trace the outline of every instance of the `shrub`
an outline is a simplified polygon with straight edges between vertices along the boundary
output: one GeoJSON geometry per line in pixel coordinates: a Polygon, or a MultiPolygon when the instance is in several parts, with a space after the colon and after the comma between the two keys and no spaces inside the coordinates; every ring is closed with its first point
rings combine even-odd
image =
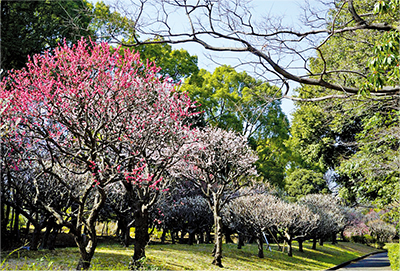
{"type": "Polygon", "coordinates": [[[362,237],[364,238],[365,244],[370,245],[374,245],[377,241],[374,237],[368,234],[366,234],[362,237]]]}
{"type": "Polygon", "coordinates": [[[354,235],[350,237],[350,241],[356,243],[358,243],[365,244],[366,242],[364,235],[354,235]]]}
{"type": "Polygon", "coordinates": [[[390,266],[392,270],[400,270],[400,247],[398,243],[393,243],[391,244],[387,244],[389,261],[390,261],[390,266]]]}

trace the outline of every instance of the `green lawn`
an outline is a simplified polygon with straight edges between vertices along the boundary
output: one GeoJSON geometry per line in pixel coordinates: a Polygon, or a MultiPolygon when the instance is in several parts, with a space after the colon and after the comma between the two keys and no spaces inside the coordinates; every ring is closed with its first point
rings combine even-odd
{"type": "MultiPolygon", "coordinates": [[[[327,243],[323,246],[317,246],[317,251],[311,250],[311,243],[304,243],[304,253],[298,252],[295,242],[293,257],[289,257],[284,253],[277,251],[277,247],[273,245],[272,252],[265,251],[265,258],[260,260],[257,256],[257,245],[246,245],[239,251],[234,244],[224,244],[223,260],[224,270],[322,270],[377,250],[363,245],[351,243],[341,243],[334,245],[327,243]]],[[[212,258],[211,252],[213,245],[195,245],[191,246],[178,244],[174,245],[151,245],[147,247],[147,259],[144,265],[148,268],[162,270],[220,270],[220,268],[211,265],[212,258]]],[[[66,270],[75,268],[79,257],[77,248],[66,248],[53,251],[44,250],[35,252],[31,251],[17,251],[7,258],[7,253],[2,253],[2,270],[66,270]]],[[[92,262],[91,270],[127,270],[130,257],[133,253],[133,247],[126,249],[117,244],[105,244],[99,244],[92,262]]]]}

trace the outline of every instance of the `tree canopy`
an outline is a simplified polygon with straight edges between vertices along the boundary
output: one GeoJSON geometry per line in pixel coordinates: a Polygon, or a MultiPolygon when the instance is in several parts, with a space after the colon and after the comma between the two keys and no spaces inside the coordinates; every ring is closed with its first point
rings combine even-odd
{"type": "Polygon", "coordinates": [[[192,76],[182,85],[181,91],[187,92],[190,97],[199,103],[199,110],[204,112],[203,119],[207,124],[227,130],[231,130],[246,136],[251,147],[258,152],[259,159],[257,163],[259,173],[263,176],[265,180],[275,185],[283,186],[284,173],[289,154],[283,143],[289,136],[289,123],[287,117],[282,111],[280,100],[275,100],[274,97],[279,96],[280,92],[278,88],[274,87],[262,80],[256,80],[245,72],[238,72],[233,68],[229,66],[219,66],[211,73],[203,69],[199,73],[192,76]]]}
{"type": "MultiPolygon", "coordinates": [[[[325,173],[328,169],[336,171],[331,177],[340,186],[339,191],[342,197],[353,202],[374,202],[383,207],[396,199],[395,193],[397,189],[399,168],[397,164],[400,142],[397,131],[399,123],[398,109],[400,104],[398,96],[394,95],[373,98],[368,92],[387,84],[397,76],[398,68],[394,68],[398,63],[398,53],[391,51],[398,47],[398,39],[394,38],[399,32],[394,29],[389,31],[380,31],[379,35],[366,30],[352,33],[343,33],[341,37],[333,37],[326,41],[324,45],[320,50],[320,55],[312,59],[309,66],[311,72],[317,71],[324,66],[328,69],[343,70],[347,69],[365,71],[365,77],[361,77],[356,74],[340,78],[332,73],[331,80],[346,80],[348,84],[362,86],[360,94],[356,97],[348,97],[335,100],[318,99],[328,94],[337,97],[341,95],[338,91],[329,90],[319,87],[303,86],[297,90],[300,101],[296,103],[297,109],[294,115],[291,131],[292,136],[288,142],[294,152],[301,160],[299,167],[311,169],[317,172],[325,173]],[[388,36],[395,39],[389,41],[388,36]],[[384,58],[382,52],[386,52],[384,58]]],[[[383,18],[388,22],[395,24],[396,16],[392,12],[398,10],[398,3],[388,1],[385,10],[378,6],[385,1],[378,1],[375,7],[376,17],[383,18]]],[[[370,6],[369,1],[361,1],[356,5],[360,11],[367,12],[370,6]]],[[[345,21],[350,19],[349,15],[336,16],[336,20],[345,21]]]]}
{"type": "Polygon", "coordinates": [[[5,70],[22,68],[27,61],[29,56],[43,52],[48,49],[54,49],[61,42],[65,39],[69,43],[75,43],[83,37],[88,37],[94,34],[88,26],[91,22],[90,5],[86,0],[68,1],[54,1],[47,0],[43,1],[1,1],[1,8],[1,68],[5,70]]]}

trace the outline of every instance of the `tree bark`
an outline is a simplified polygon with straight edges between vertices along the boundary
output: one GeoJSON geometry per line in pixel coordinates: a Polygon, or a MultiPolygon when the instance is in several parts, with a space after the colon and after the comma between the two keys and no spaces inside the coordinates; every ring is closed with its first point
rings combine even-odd
{"type": "Polygon", "coordinates": [[[16,209],[15,212],[14,223],[13,234],[15,237],[18,242],[20,239],[19,221],[19,219],[20,213],[18,209],[16,209]]]}
{"type": "Polygon", "coordinates": [[[175,238],[175,231],[174,230],[170,230],[171,238],[172,245],[173,244],[175,244],[176,243],[175,238]]]}
{"type": "Polygon", "coordinates": [[[188,230],[189,236],[188,244],[190,245],[193,245],[195,237],[196,230],[192,229],[190,229],[188,230]]]}
{"type": "Polygon", "coordinates": [[[49,236],[53,227],[53,218],[51,218],[47,221],[46,226],[46,230],[43,237],[42,243],[40,247],[40,249],[47,249],[48,247],[48,242],[49,236]]]}
{"type": "Polygon", "coordinates": [[[223,227],[223,229],[225,236],[225,242],[228,243],[233,243],[233,240],[231,238],[232,230],[227,227],[223,227]]]}
{"type": "Polygon", "coordinates": [[[239,233],[238,243],[237,248],[240,249],[244,246],[244,238],[243,234],[239,233]]]}
{"type": "Polygon", "coordinates": [[[319,245],[322,246],[323,246],[324,242],[323,238],[321,237],[319,240],[319,245]]]}
{"type": "Polygon", "coordinates": [[[204,233],[201,229],[197,234],[197,244],[203,244],[204,242],[204,233]]]}
{"type": "Polygon", "coordinates": [[[288,244],[288,256],[291,257],[293,256],[292,251],[292,237],[289,233],[289,231],[286,231],[285,233],[285,237],[288,244]]]}
{"type": "Polygon", "coordinates": [[[298,240],[299,248],[299,252],[304,252],[303,247],[303,240],[298,240]]]}
{"type": "Polygon", "coordinates": [[[214,249],[213,253],[214,259],[212,263],[212,264],[217,266],[219,267],[223,267],[222,264],[222,238],[223,234],[222,229],[222,219],[219,213],[218,206],[214,206],[214,222],[215,226],[214,241],[214,249]]]}
{"type": "Polygon", "coordinates": [[[78,246],[80,253],[80,257],[79,262],[76,269],[79,270],[85,270],[89,269],[95,250],[97,246],[97,237],[94,224],[93,224],[90,230],[85,230],[85,233],[80,236],[75,236],[75,240],[78,246]]]}
{"type": "Polygon", "coordinates": [[[90,253],[84,252],[83,253],[81,249],[80,257],[76,270],[87,270],[89,269],[92,256],[90,256],[90,253]]]}
{"type": "Polygon", "coordinates": [[[30,246],[30,250],[36,251],[38,248],[40,238],[41,228],[39,225],[35,225],[31,240],[30,246]]]}
{"type": "Polygon", "coordinates": [[[207,229],[206,232],[206,236],[205,243],[208,244],[211,242],[211,234],[210,229],[207,229]]]}
{"type": "Polygon", "coordinates": [[[147,245],[149,240],[148,227],[148,210],[144,206],[140,206],[135,214],[135,232],[134,253],[130,266],[131,270],[134,270],[141,266],[140,260],[146,257],[145,252],[145,248],[147,245]]]}
{"type": "MultiPolygon", "coordinates": [[[[89,269],[95,250],[97,246],[97,235],[95,226],[100,210],[103,206],[105,201],[105,193],[103,188],[99,187],[97,191],[98,193],[95,197],[94,203],[89,215],[89,216],[85,222],[83,217],[86,210],[84,204],[84,200],[79,206],[78,210],[77,223],[77,227],[74,229],[75,241],[79,249],[80,255],[79,262],[76,269],[79,270],[85,270],[89,269]],[[87,225],[82,230],[83,224],[87,225]]],[[[90,190],[90,187],[87,191],[87,194],[90,190]]]]}
{"type": "Polygon", "coordinates": [[[291,257],[293,256],[292,251],[292,240],[290,239],[287,240],[288,246],[288,256],[291,257]]]}
{"type": "Polygon", "coordinates": [[[332,244],[337,244],[338,243],[337,240],[337,233],[335,232],[336,233],[332,233],[332,244]]]}
{"type": "Polygon", "coordinates": [[[317,238],[315,237],[313,238],[313,242],[312,249],[315,250],[316,250],[317,238]]]}
{"type": "Polygon", "coordinates": [[[53,230],[49,237],[48,249],[50,250],[54,250],[55,248],[56,239],[60,229],[59,225],[55,224],[53,227],[53,230]]]}
{"type": "Polygon", "coordinates": [[[264,258],[263,244],[263,240],[261,235],[257,237],[258,253],[258,257],[260,258],[264,258]]]}
{"type": "Polygon", "coordinates": [[[166,235],[166,234],[168,230],[164,228],[163,229],[163,230],[161,238],[161,244],[164,244],[165,243],[166,235]]]}

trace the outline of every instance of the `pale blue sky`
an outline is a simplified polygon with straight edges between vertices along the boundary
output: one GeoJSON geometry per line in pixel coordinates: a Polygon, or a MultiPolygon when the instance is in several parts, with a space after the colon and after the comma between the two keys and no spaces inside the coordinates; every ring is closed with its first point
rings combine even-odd
{"type": "MultiPolygon", "coordinates": [[[[253,14],[255,18],[260,18],[269,14],[276,16],[282,17],[283,24],[291,26],[300,25],[299,18],[301,10],[300,5],[304,4],[305,0],[252,0],[252,6],[256,9],[254,9],[257,14],[253,14]]],[[[187,43],[185,44],[173,45],[174,50],[182,48],[188,51],[192,55],[197,55],[199,59],[199,67],[212,72],[218,65],[212,62],[206,55],[211,52],[205,50],[202,46],[194,43],[187,43]]],[[[294,111],[294,106],[292,101],[285,98],[282,102],[282,109],[291,120],[290,114],[294,111]]],[[[234,66],[235,61],[227,55],[218,52],[217,56],[223,56],[218,62],[220,63],[234,66]]],[[[295,83],[290,83],[291,91],[299,85],[295,83]]],[[[115,0],[103,0],[108,4],[113,4],[115,0]]],[[[176,17],[176,24],[181,28],[179,17],[176,17]]],[[[242,54],[240,55],[236,55],[236,57],[246,57],[242,54]]],[[[130,1],[126,0],[127,6],[124,7],[127,8],[130,1]]],[[[310,0],[311,3],[316,3],[316,0],[310,0]]],[[[97,2],[97,0],[88,0],[92,2],[97,2]]],[[[246,72],[252,73],[250,70],[246,72]]]]}

